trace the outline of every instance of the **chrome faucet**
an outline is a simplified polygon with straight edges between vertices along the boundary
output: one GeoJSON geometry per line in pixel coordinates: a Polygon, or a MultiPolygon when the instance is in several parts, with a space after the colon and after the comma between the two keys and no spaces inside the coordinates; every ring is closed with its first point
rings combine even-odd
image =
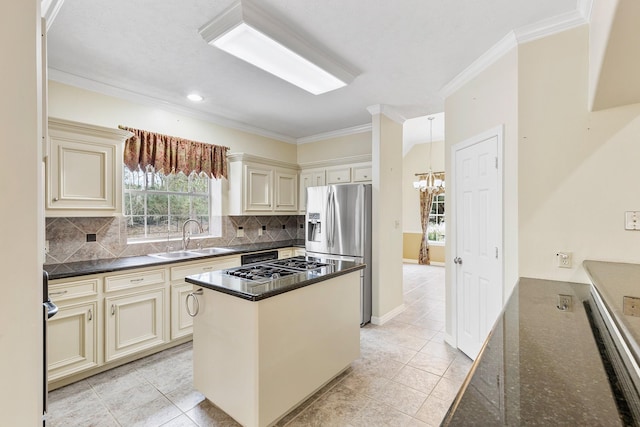
{"type": "Polygon", "coordinates": [[[182,230],[182,248],[185,252],[187,250],[190,240],[190,233],[186,233],[186,225],[190,222],[194,222],[198,225],[199,231],[199,233],[203,233],[203,229],[202,225],[198,220],[194,219],[188,219],[183,223],[182,230]]]}

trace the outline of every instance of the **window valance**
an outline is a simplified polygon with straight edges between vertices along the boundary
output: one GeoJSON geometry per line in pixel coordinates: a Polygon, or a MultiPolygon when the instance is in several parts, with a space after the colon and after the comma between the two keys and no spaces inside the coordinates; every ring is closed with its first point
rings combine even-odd
{"type": "Polygon", "coordinates": [[[227,147],[192,141],[181,138],[127,127],[119,125],[119,128],[133,133],[133,136],[126,140],[124,150],[124,163],[132,172],[139,168],[143,170],[150,166],[156,171],[168,174],[182,172],[187,175],[193,172],[206,174],[210,177],[218,179],[222,177],[227,177],[227,147]]]}

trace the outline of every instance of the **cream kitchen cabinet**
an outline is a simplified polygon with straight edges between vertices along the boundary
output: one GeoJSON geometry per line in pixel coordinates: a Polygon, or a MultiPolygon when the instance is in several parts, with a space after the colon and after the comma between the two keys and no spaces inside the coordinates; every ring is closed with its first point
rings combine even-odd
{"type": "Polygon", "coordinates": [[[229,174],[228,215],[261,215],[294,214],[298,211],[298,173],[297,166],[291,164],[239,153],[241,154],[229,154],[229,174]]]}
{"type": "Polygon", "coordinates": [[[105,363],[163,344],[169,340],[167,328],[169,320],[168,287],[166,283],[166,269],[154,269],[119,275],[105,277],[105,296],[104,300],[105,320],[105,363]]]}
{"type": "Polygon", "coordinates": [[[326,184],[325,171],[323,168],[318,170],[309,170],[301,172],[300,175],[299,212],[306,212],[306,188],[314,186],[322,186],[326,184]]]}
{"type": "Polygon", "coordinates": [[[123,141],[132,134],[126,131],[101,127],[53,118],[49,118],[49,154],[45,161],[46,169],[46,216],[109,216],[121,213],[122,187],[123,141]]]}
{"type": "Polygon", "coordinates": [[[48,380],[52,381],[90,369],[98,366],[101,361],[99,355],[99,320],[98,295],[99,277],[82,280],[65,282],[51,283],[49,290],[50,297],[58,306],[59,310],[57,314],[47,321],[47,349],[48,380]]]}
{"type": "Polygon", "coordinates": [[[210,259],[204,262],[197,262],[185,264],[181,264],[171,267],[171,339],[173,340],[193,334],[193,319],[187,311],[187,297],[193,290],[193,285],[185,282],[184,279],[186,276],[205,273],[212,271],[236,267],[241,265],[241,261],[239,256],[231,256],[210,259]]]}

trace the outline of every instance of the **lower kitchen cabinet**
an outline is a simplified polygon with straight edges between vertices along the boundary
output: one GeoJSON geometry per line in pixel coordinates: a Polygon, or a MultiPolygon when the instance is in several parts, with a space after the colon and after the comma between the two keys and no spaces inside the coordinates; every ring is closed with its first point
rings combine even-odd
{"type": "MultiPolygon", "coordinates": [[[[185,282],[184,279],[186,276],[205,273],[212,271],[236,267],[241,265],[241,260],[239,256],[228,256],[215,258],[202,262],[203,261],[181,264],[170,268],[171,286],[171,339],[173,340],[193,334],[193,318],[187,313],[187,295],[193,291],[193,285],[185,282]]],[[[194,309],[191,305],[190,311],[194,309]]]]}
{"type": "Polygon", "coordinates": [[[48,380],[52,381],[98,366],[98,353],[97,346],[98,329],[97,324],[98,308],[97,301],[58,304],[59,310],[55,316],[47,321],[47,346],[48,380]]]}
{"type": "Polygon", "coordinates": [[[165,333],[166,306],[165,287],[114,296],[105,296],[105,363],[158,345],[166,342],[165,333]]]}
{"type": "Polygon", "coordinates": [[[193,333],[193,317],[187,313],[187,297],[193,290],[193,285],[185,282],[171,285],[171,340],[190,335],[193,333]]]}

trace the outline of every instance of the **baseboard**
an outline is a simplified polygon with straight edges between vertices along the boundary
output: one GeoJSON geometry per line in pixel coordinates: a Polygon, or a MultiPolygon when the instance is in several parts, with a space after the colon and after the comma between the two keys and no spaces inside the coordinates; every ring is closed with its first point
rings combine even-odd
{"type": "Polygon", "coordinates": [[[384,324],[390,320],[397,315],[404,311],[405,311],[406,307],[405,304],[401,304],[401,305],[397,307],[389,312],[388,312],[381,317],[372,316],[371,321],[372,324],[377,325],[379,326],[384,324]]]}
{"type": "MultiPolygon", "coordinates": [[[[403,258],[403,263],[410,264],[418,264],[418,260],[414,259],[411,259],[403,258]]],[[[443,262],[430,261],[430,265],[435,266],[445,266],[445,263],[443,262]]]]}
{"type": "Polygon", "coordinates": [[[445,333],[444,338],[445,342],[454,348],[457,348],[457,342],[456,338],[452,335],[445,333]]]}

